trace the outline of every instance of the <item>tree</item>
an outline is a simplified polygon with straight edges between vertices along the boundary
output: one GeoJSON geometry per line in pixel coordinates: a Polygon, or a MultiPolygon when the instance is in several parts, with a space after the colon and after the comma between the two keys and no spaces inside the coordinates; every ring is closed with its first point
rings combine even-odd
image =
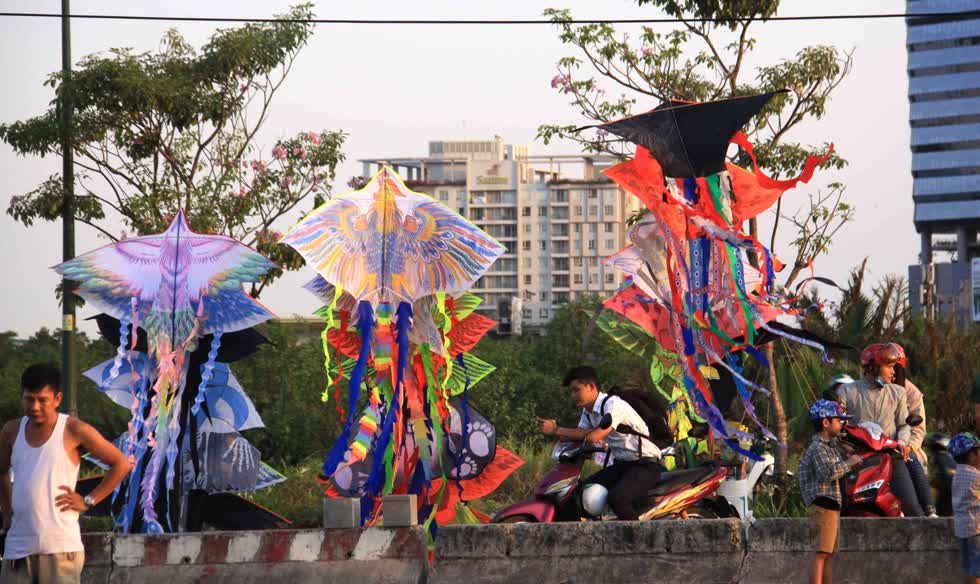
{"type": "MultiPolygon", "coordinates": [[[[46,83],[60,96],[70,90],[76,111],[72,136],[76,170],[76,219],[114,242],[130,233],[144,234],[162,231],[179,208],[186,212],[194,230],[228,235],[255,247],[287,270],[301,267],[302,259],[287,246],[277,246],[273,223],[312,194],[318,203],[329,193],[345,135],[339,131],[304,132],[276,143],[266,160],[255,142],[256,134],[269,117],[271,102],[313,31],[311,6],[306,4],[294,7],[277,21],[218,31],[197,51],[174,29],[164,35],[159,52],[137,54],[126,48],[84,57],[68,80],[60,71],[50,75],[46,83]],[[115,231],[121,221],[124,233],[115,231]]],[[[0,137],[20,155],[60,156],[62,135],[55,102],[47,112],[29,119],[0,125],[0,137]]],[[[12,197],[7,213],[28,227],[38,220],[60,219],[63,192],[60,177],[53,175],[25,195],[12,197]]],[[[271,274],[263,285],[279,275],[271,274]]]]}
{"type": "MultiPolygon", "coordinates": [[[[590,123],[602,123],[629,115],[640,98],[646,110],[652,101],[681,100],[702,101],[788,89],[788,93],[775,95],[745,131],[754,144],[759,166],[776,177],[799,173],[808,156],[827,151],[827,145],[815,147],[787,141],[787,133],[807,119],[820,119],[825,113],[829,97],[851,70],[852,54],[827,45],[802,48],[793,58],[757,68],[751,80],[744,60],[757,44],[748,32],[754,23],[765,21],[777,12],[779,0],[638,0],[639,5],[651,5],[678,19],[682,27],[663,34],[645,26],[637,40],[607,24],[574,25],[570,11],[550,9],[545,12],[559,29],[562,42],[577,49],[580,55],[561,58],[551,87],[572,97],[571,106],[590,123]],[[608,97],[610,87],[616,87],[618,97],[608,97]]],[[[807,225],[794,242],[797,254],[785,284],[789,286],[814,258],[828,249],[831,235],[852,218],[853,209],[840,201],[841,186],[836,186],[829,195],[811,198],[810,208],[794,215],[794,223],[807,225]]],[[[561,125],[547,124],[539,126],[538,135],[546,144],[557,137],[576,141],[587,151],[627,156],[631,144],[602,132],[582,133],[575,130],[583,124],[561,125]]],[[[786,418],[779,395],[773,344],[766,345],[776,436],[785,444],[787,437],[786,418]]],[[[787,457],[784,449],[777,450],[776,472],[785,477],[787,457]]],[[[776,206],[771,243],[775,240],[782,212],[781,201],[776,206]]],[[[823,167],[842,168],[847,162],[834,153],[823,167]]],[[[748,230],[758,240],[758,223],[752,218],[748,230]]],[[[749,162],[741,151],[733,161],[744,166],[749,162]]],[[[756,266],[759,259],[750,254],[749,258],[756,266]]]]}

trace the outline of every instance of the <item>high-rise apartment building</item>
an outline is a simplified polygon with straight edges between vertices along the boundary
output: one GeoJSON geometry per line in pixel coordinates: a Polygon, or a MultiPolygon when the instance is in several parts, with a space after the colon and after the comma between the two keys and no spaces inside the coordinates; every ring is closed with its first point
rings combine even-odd
{"type": "Polygon", "coordinates": [[[482,312],[498,321],[498,332],[518,334],[539,328],[550,320],[557,307],[584,294],[611,295],[623,281],[620,272],[603,264],[603,259],[625,246],[626,219],[641,207],[638,201],[603,176],[600,169],[616,162],[613,157],[601,155],[551,156],[531,156],[526,146],[508,145],[498,136],[490,140],[430,142],[428,157],[362,159],[363,173],[369,177],[384,165],[392,166],[413,190],[425,193],[464,216],[508,248],[471,290],[483,298],[482,312]],[[575,179],[562,174],[570,167],[577,171],[575,179]]]}
{"type": "Polygon", "coordinates": [[[971,260],[978,252],[977,231],[980,226],[980,17],[954,14],[978,9],[977,0],[906,0],[907,13],[923,15],[907,19],[907,40],[914,211],[915,226],[921,237],[920,264],[909,267],[910,301],[913,310],[928,309],[945,315],[955,313],[963,320],[980,319],[980,309],[971,310],[971,305],[980,303],[980,295],[975,298],[970,279],[971,260]],[[954,262],[933,264],[934,251],[951,252],[954,262]]]}

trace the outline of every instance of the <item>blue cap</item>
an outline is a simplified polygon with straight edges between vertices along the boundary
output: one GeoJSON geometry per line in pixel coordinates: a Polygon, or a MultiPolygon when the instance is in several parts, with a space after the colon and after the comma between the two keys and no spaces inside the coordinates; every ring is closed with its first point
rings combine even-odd
{"type": "Polygon", "coordinates": [[[809,415],[811,420],[817,420],[834,418],[838,418],[844,420],[848,420],[853,418],[853,416],[847,415],[841,405],[836,402],[829,400],[818,400],[809,408],[809,415]]]}
{"type": "Polygon", "coordinates": [[[980,448],[980,439],[974,434],[970,432],[964,432],[956,435],[951,439],[947,447],[948,451],[952,457],[957,458],[966,454],[975,448],[980,448]]]}

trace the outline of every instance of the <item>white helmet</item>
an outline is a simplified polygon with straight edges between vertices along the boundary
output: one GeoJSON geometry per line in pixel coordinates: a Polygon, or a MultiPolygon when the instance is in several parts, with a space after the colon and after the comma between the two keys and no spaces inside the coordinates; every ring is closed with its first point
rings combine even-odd
{"type": "Polygon", "coordinates": [[[600,484],[590,484],[585,486],[582,492],[582,506],[585,513],[589,516],[595,518],[601,517],[606,510],[608,494],[608,490],[600,484]]]}

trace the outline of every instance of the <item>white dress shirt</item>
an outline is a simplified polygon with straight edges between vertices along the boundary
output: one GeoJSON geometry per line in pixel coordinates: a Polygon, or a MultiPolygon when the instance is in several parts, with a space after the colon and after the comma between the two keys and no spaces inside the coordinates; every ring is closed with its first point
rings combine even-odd
{"type": "Polygon", "coordinates": [[[620,433],[615,430],[619,425],[624,424],[645,435],[650,435],[647,425],[639,414],[623,399],[600,392],[591,410],[583,409],[578,426],[581,429],[593,429],[597,428],[604,414],[609,413],[612,417],[612,431],[606,436],[606,442],[615,461],[630,461],[639,459],[638,452],[642,453],[642,458],[650,458],[659,459],[661,455],[660,449],[650,441],[636,436],[620,433]]]}

